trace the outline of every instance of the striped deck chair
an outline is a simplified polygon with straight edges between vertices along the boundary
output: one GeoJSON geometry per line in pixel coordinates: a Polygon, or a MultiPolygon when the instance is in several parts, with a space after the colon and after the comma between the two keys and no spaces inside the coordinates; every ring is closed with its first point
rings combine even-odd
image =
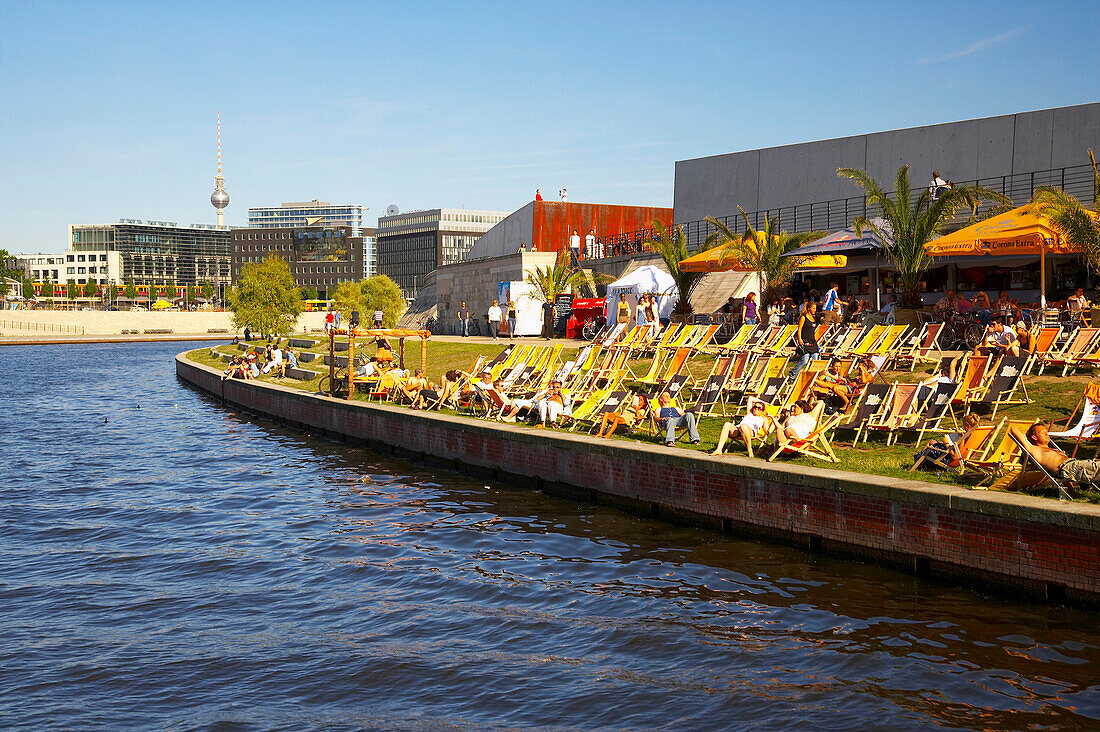
{"type": "Polygon", "coordinates": [[[956,404],[965,404],[983,393],[985,389],[987,372],[990,365],[990,357],[986,355],[967,357],[962,375],[957,380],[959,384],[959,389],[952,401],[956,404]]]}
{"type": "Polygon", "coordinates": [[[1027,370],[1030,357],[1026,355],[1014,356],[1007,355],[1001,358],[993,370],[984,391],[979,398],[972,397],[968,403],[972,405],[976,403],[992,406],[992,417],[995,417],[997,409],[1003,405],[1031,403],[1022,379],[1027,370]],[[1014,398],[1018,387],[1023,389],[1023,399],[1014,398]]]}
{"type": "Polygon", "coordinates": [[[746,380],[744,390],[746,394],[759,395],[768,379],[779,378],[785,381],[789,359],[785,356],[772,356],[767,358],[758,358],[754,364],[749,376],[746,380]]]}
{"type": "Polygon", "coordinates": [[[1094,344],[1100,334],[1100,328],[1093,328],[1079,328],[1067,342],[1061,351],[1051,354],[1044,358],[1040,369],[1040,375],[1047,365],[1063,367],[1062,376],[1066,376],[1071,370],[1075,370],[1076,364],[1082,359],[1094,355],[1094,344]]]}
{"type": "Polygon", "coordinates": [[[894,360],[895,369],[907,364],[909,371],[913,371],[917,363],[936,363],[943,355],[938,341],[944,327],[944,323],[927,323],[921,329],[909,350],[899,351],[894,360]]]}
{"type": "Polygon", "coordinates": [[[743,390],[744,382],[749,372],[750,360],[750,354],[746,352],[734,352],[731,358],[731,363],[728,373],[724,390],[727,394],[743,390]]]}
{"type": "Polygon", "coordinates": [[[627,323],[616,323],[611,329],[603,338],[601,342],[601,345],[606,348],[615,344],[623,334],[627,327],[627,323]]]}
{"type": "Polygon", "coordinates": [[[1075,443],[1071,457],[1075,457],[1078,450],[1083,443],[1100,443],[1100,383],[1089,383],[1085,388],[1083,395],[1068,417],[1058,422],[1063,422],[1064,430],[1049,433],[1050,438],[1069,439],[1075,443]],[[1070,426],[1074,419],[1079,416],[1078,420],[1074,426],[1070,426]]]}
{"type": "MultiPolygon", "coordinates": [[[[980,460],[986,456],[991,448],[992,439],[1000,427],[1000,424],[979,424],[972,428],[961,442],[956,445],[961,459],[956,469],[961,472],[967,459],[980,460]]],[[[949,454],[932,462],[944,469],[952,468],[953,454],[949,454]]],[[[925,458],[920,457],[909,470],[914,470],[925,458]]]]}
{"type": "Polygon", "coordinates": [[[904,428],[911,427],[919,418],[921,406],[918,400],[919,384],[908,384],[894,383],[886,403],[885,408],[869,420],[866,427],[868,431],[883,431],[887,433],[886,444],[890,445],[896,440],[897,432],[904,428]]]}
{"type": "Polygon", "coordinates": [[[762,329],[755,341],[754,348],[758,351],[765,351],[769,350],[769,344],[776,340],[781,332],[786,326],[778,324],[776,325],[770,325],[762,329]]]}
{"type": "Polygon", "coordinates": [[[854,410],[843,423],[837,425],[837,429],[856,431],[851,444],[855,445],[861,437],[866,441],[868,421],[876,416],[885,408],[892,389],[892,384],[869,384],[857,402],[854,410]]]}
{"type": "Polygon", "coordinates": [[[1032,360],[1029,365],[1029,370],[1034,367],[1038,367],[1038,374],[1042,372],[1044,358],[1048,356],[1061,334],[1061,326],[1040,326],[1035,329],[1032,338],[1032,343],[1029,352],[1032,356],[1032,360]]]}
{"type": "Polygon", "coordinates": [[[678,348],[667,363],[667,366],[663,369],[664,374],[661,380],[666,381],[682,372],[685,365],[691,354],[691,349],[688,347],[678,348]]]}

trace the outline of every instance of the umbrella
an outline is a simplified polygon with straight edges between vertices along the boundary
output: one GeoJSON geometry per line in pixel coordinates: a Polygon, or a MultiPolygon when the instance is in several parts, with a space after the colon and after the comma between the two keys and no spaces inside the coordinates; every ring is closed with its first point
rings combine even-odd
{"type": "Polygon", "coordinates": [[[1067,254],[1079,251],[1063,241],[1057,230],[1048,218],[1025,205],[1011,210],[938,238],[926,244],[925,249],[928,255],[933,257],[954,256],[1018,256],[1025,255],[1038,256],[1040,261],[1041,306],[1045,307],[1045,256],[1046,252],[1067,254]]]}
{"type": "MultiPolygon", "coordinates": [[[[724,255],[725,245],[721,245],[692,256],[681,261],[679,266],[681,271],[693,272],[754,271],[754,268],[748,266],[732,254],[724,255]]],[[[846,257],[842,255],[829,254],[814,256],[809,256],[798,265],[802,268],[824,268],[843,267],[846,263],[846,257]]]]}
{"type": "MultiPolygon", "coordinates": [[[[850,226],[809,243],[783,256],[815,256],[863,253],[875,253],[876,309],[881,309],[880,293],[881,294],[879,267],[879,257],[885,248],[882,241],[872,228],[865,228],[862,234],[858,234],[854,226],[850,226]]],[[[892,233],[889,222],[879,217],[869,219],[872,225],[883,231],[892,233]]]]}
{"type": "Polygon", "coordinates": [[[163,309],[167,308],[172,307],[172,303],[167,300],[162,299],[158,299],[152,306],[153,309],[163,309]]]}

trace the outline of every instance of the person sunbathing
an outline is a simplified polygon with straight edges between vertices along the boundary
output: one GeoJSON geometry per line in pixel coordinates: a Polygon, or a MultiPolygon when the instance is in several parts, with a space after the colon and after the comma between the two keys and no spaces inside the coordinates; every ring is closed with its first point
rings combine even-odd
{"type": "Polygon", "coordinates": [[[957,432],[945,434],[943,440],[930,440],[923,449],[916,454],[914,463],[909,470],[914,471],[918,469],[928,471],[942,470],[946,467],[958,467],[963,457],[959,446],[964,444],[974,429],[980,425],[980,418],[977,414],[969,413],[963,418],[962,423],[963,432],[957,432]]]}
{"type": "Polygon", "coordinates": [[[813,383],[813,389],[815,396],[822,396],[835,395],[841,399],[843,406],[843,411],[847,412],[851,405],[850,398],[853,392],[852,385],[840,375],[838,363],[833,359],[827,366],[815,379],[813,383]]]}
{"type": "Polygon", "coordinates": [[[398,385],[404,395],[409,400],[411,407],[418,410],[420,401],[420,393],[431,386],[427,379],[423,368],[417,368],[413,376],[406,379],[404,383],[398,385]]]}
{"type": "Polygon", "coordinates": [[[649,410],[649,401],[644,395],[635,394],[630,399],[619,411],[604,413],[601,417],[596,434],[597,437],[610,437],[620,425],[633,426],[646,418],[649,410]]]}
{"type": "Polygon", "coordinates": [[[723,453],[726,443],[732,436],[736,435],[746,444],[748,457],[753,457],[752,441],[755,436],[761,433],[767,421],[765,404],[760,400],[750,397],[747,414],[736,424],[728,421],[724,423],[716,448],[709,455],[718,456],[723,453]]]}
{"type": "Polygon", "coordinates": [[[1047,472],[1061,479],[1083,486],[1093,487],[1100,486],[1100,460],[1079,460],[1071,458],[1062,451],[1051,445],[1047,427],[1044,423],[1037,422],[1025,431],[1016,426],[1011,426],[1009,430],[1032,460],[1047,472]]]}
{"type": "Polygon", "coordinates": [[[442,377],[438,388],[429,381],[426,386],[418,391],[417,398],[413,404],[413,408],[424,409],[431,409],[451,400],[456,395],[462,373],[454,369],[445,373],[442,377]]]}
{"type": "Polygon", "coordinates": [[[549,388],[535,397],[534,401],[538,414],[537,428],[543,428],[547,423],[556,424],[560,416],[564,411],[568,398],[563,390],[563,383],[561,379],[556,378],[552,380],[549,388]]]}

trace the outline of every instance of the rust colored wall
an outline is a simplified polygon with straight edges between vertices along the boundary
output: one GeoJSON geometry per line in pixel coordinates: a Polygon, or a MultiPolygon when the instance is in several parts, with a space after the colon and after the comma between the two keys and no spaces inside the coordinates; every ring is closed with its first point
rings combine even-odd
{"type": "Polygon", "coordinates": [[[539,251],[551,251],[568,247],[568,238],[575,229],[583,240],[586,234],[594,228],[597,237],[620,234],[650,227],[654,220],[661,220],[667,227],[672,224],[673,208],[543,201],[536,201],[534,207],[532,241],[536,243],[539,251]]]}

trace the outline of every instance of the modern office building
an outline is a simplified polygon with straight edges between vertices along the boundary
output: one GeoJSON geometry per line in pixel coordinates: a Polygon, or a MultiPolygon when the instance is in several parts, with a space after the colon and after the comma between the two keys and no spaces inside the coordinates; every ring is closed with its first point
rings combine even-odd
{"type": "Polygon", "coordinates": [[[27,277],[36,282],[64,282],[65,264],[65,254],[17,254],[12,256],[13,262],[12,266],[23,271],[27,277]]]}
{"type": "Polygon", "coordinates": [[[362,237],[352,235],[350,227],[311,226],[288,228],[241,228],[232,230],[232,277],[236,282],[245,263],[262,261],[271,253],[287,261],[296,285],[304,289],[315,288],[320,295],[328,297],[342,281],[358,281],[363,277],[364,267],[363,260],[364,248],[362,237]]]}
{"type": "MultiPolygon", "coordinates": [[[[76,256],[117,252],[120,258],[117,282],[123,284],[130,281],[143,284],[160,284],[171,282],[181,285],[201,284],[210,281],[221,296],[231,281],[231,230],[208,224],[193,224],[182,226],[173,222],[120,219],[117,224],[69,225],[69,249],[66,253],[66,270],[71,266],[79,269],[80,261],[68,259],[69,255],[76,256]]],[[[66,271],[60,275],[63,281],[75,274],[79,282],[79,272],[70,273],[66,271]]]]}
{"type": "Polygon", "coordinates": [[[399,285],[407,297],[414,298],[426,276],[440,266],[463,261],[476,240],[487,231],[508,216],[508,212],[453,209],[431,209],[379,217],[376,244],[378,273],[387,275],[399,285]]]}
{"type": "Polygon", "coordinates": [[[307,202],[286,202],[277,207],[260,207],[248,209],[248,228],[289,228],[318,226],[327,227],[347,227],[350,231],[350,236],[362,236],[364,206],[353,204],[335,204],[315,199],[307,202]]]}
{"type": "Polygon", "coordinates": [[[378,274],[377,259],[377,244],[376,229],[370,227],[362,229],[363,249],[363,277],[368,278],[378,274]]]}

